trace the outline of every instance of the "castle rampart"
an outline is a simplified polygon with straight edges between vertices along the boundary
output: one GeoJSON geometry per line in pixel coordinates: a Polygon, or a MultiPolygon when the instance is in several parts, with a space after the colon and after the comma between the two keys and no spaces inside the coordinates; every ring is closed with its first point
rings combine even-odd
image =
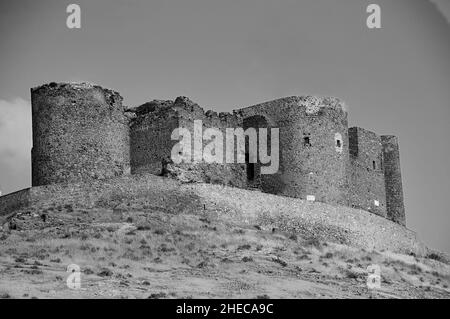
{"type": "MultiPolygon", "coordinates": [[[[185,97],[165,101],[155,100],[134,108],[124,109],[121,96],[117,92],[86,83],[76,84],[50,83],[31,90],[33,130],[32,169],[32,186],[63,183],[86,182],[97,180],[105,181],[113,177],[140,174],[149,174],[167,176],[186,182],[214,183],[242,188],[258,189],[266,193],[363,209],[405,226],[405,214],[397,138],[393,136],[381,136],[361,128],[349,128],[345,104],[335,97],[291,96],[236,110],[231,113],[218,113],[204,110],[197,104],[185,97]],[[266,128],[270,142],[271,127],[279,130],[279,165],[273,174],[262,174],[264,164],[250,162],[249,141],[245,140],[245,161],[237,161],[238,152],[236,140],[234,146],[235,161],[230,163],[224,158],[223,163],[191,162],[175,163],[172,156],[175,144],[180,142],[173,138],[176,128],[186,128],[193,136],[199,129],[201,137],[208,128],[215,128],[225,136],[227,129],[266,128]],[[195,123],[201,123],[200,129],[195,123]]],[[[3,207],[12,209],[20,198],[14,195],[2,198],[3,207]]],[[[205,147],[210,141],[202,139],[200,147],[205,147]]],[[[195,154],[195,143],[191,147],[191,153],[195,154]]],[[[269,142],[267,155],[272,153],[269,142]]]]}

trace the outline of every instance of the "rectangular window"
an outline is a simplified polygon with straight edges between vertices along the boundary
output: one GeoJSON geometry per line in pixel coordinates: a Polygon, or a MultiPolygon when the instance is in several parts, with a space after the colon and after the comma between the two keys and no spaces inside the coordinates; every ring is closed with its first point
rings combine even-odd
{"type": "Polygon", "coordinates": [[[255,179],[255,163],[250,163],[249,160],[249,153],[246,153],[245,156],[246,166],[247,180],[250,181],[254,181],[255,179]]]}
{"type": "Polygon", "coordinates": [[[310,137],[308,136],[306,136],[302,139],[304,139],[304,146],[311,146],[310,141],[310,137]]]}

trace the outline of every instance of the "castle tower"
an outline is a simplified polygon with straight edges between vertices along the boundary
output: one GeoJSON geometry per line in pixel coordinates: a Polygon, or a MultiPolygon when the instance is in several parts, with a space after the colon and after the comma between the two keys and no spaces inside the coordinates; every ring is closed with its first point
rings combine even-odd
{"type": "Polygon", "coordinates": [[[73,182],[92,179],[101,179],[129,173],[129,133],[128,120],[125,116],[122,104],[122,98],[117,92],[94,85],[83,83],[78,84],[56,83],[47,84],[31,89],[33,135],[32,162],[32,185],[36,186],[64,182],[73,182]]]}
{"type": "Polygon", "coordinates": [[[348,163],[348,122],[344,104],[336,98],[326,98],[307,96],[294,96],[268,102],[242,109],[236,112],[243,118],[244,123],[255,117],[263,117],[270,127],[279,128],[280,169],[277,174],[260,176],[261,182],[261,189],[266,192],[292,197],[344,205],[348,205],[348,181],[347,177],[348,163]]]}
{"type": "Polygon", "coordinates": [[[349,182],[350,183],[349,192],[349,202],[350,206],[366,210],[381,216],[386,217],[386,200],[385,179],[383,165],[383,154],[381,137],[375,133],[358,127],[353,127],[349,129],[350,159],[349,182]]]}
{"type": "Polygon", "coordinates": [[[384,166],[387,210],[387,218],[388,218],[404,226],[406,225],[405,210],[404,205],[402,181],[400,163],[398,140],[395,136],[381,136],[382,146],[383,146],[384,166]]]}

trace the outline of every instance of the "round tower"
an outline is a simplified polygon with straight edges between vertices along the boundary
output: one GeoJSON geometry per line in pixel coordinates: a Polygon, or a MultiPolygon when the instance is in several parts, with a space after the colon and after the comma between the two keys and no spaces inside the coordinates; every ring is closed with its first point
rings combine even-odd
{"type": "Polygon", "coordinates": [[[124,113],[122,98],[119,93],[99,86],[86,83],[57,83],[53,82],[31,89],[33,136],[32,161],[32,185],[36,186],[64,182],[73,182],[113,177],[129,173],[129,133],[128,120],[124,113]]]}
{"type": "MultiPolygon", "coordinates": [[[[258,176],[261,189],[266,192],[304,199],[344,205],[348,205],[348,180],[347,176],[349,163],[348,152],[348,127],[347,114],[344,103],[335,98],[327,98],[308,96],[293,96],[260,104],[239,110],[238,114],[243,118],[244,122],[250,122],[253,118],[262,116],[270,127],[279,127],[279,144],[280,160],[279,171],[275,174],[258,176]]],[[[248,165],[247,169],[253,169],[253,166],[248,165]]]]}

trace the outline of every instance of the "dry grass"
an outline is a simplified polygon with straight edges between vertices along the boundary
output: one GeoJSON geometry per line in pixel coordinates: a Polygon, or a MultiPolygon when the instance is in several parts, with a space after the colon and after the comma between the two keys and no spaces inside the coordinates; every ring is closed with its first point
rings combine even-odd
{"type": "Polygon", "coordinates": [[[73,298],[79,296],[90,298],[102,297],[113,298],[133,297],[140,298],[184,298],[189,297],[212,298],[240,297],[247,298],[267,298],[286,297],[295,298],[404,297],[427,297],[434,298],[449,297],[450,267],[435,258],[422,258],[374,251],[370,252],[342,245],[321,242],[314,239],[306,239],[288,234],[263,230],[245,225],[231,225],[208,218],[191,215],[170,215],[149,210],[124,210],[120,212],[110,210],[78,211],[72,207],[66,206],[47,211],[47,224],[24,220],[20,227],[25,228],[0,233],[0,286],[9,288],[0,292],[0,297],[29,298],[73,298]],[[66,268],[69,264],[78,264],[82,272],[83,288],[80,293],[69,289],[65,286],[66,268]],[[367,267],[372,264],[380,265],[383,289],[377,293],[366,288],[367,267]],[[36,226],[27,228],[27,222],[36,226]],[[65,216],[64,211],[73,211],[65,216]]]}

